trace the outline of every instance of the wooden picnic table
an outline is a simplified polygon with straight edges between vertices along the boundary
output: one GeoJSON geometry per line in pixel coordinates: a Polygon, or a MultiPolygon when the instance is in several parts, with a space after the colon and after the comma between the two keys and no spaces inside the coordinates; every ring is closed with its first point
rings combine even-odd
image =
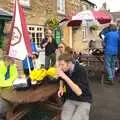
{"type": "Polygon", "coordinates": [[[40,86],[35,87],[37,88],[32,88],[28,90],[22,91],[17,91],[13,89],[6,88],[2,88],[0,91],[0,94],[2,98],[12,104],[12,106],[10,110],[10,112],[8,112],[7,117],[6,119],[9,120],[20,120],[29,110],[29,106],[30,104],[34,104],[40,102],[42,103],[43,102],[47,101],[49,97],[50,97],[56,93],[57,93],[58,89],[58,83],[53,83],[55,84],[44,84],[40,86]]]}
{"type": "Polygon", "coordinates": [[[88,72],[89,77],[93,76],[96,77],[94,76],[99,76],[100,78],[101,83],[102,87],[104,84],[104,80],[106,72],[105,73],[104,66],[104,55],[99,56],[95,55],[83,54],[85,55],[81,55],[81,61],[86,65],[88,72]]]}

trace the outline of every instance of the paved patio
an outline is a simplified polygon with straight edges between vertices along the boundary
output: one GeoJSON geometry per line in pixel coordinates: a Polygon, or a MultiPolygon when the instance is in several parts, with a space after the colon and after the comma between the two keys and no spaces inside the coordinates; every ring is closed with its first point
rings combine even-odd
{"type": "Polygon", "coordinates": [[[119,81],[116,81],[115,85],[111,86],[107,85],[104,85],[103,89],[98,82],[99,81],[92,81],[92,85],[93,97],[94,100],[90,116],[90,120],[120,120],[120,85],[119,81]]]}

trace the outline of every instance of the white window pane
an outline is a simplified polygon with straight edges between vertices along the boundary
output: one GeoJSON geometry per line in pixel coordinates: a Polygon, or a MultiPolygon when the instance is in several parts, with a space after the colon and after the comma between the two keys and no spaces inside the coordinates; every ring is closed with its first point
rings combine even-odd
{"type": "Polygon", "coordinates": [[[32,38],[36,37],[35,36],[35,33],[32,33],[32,38]]]}
{"type": "Polygon", "coordinates": [[[65,13],[65,0],[57,0],[57,8],[58,12],[65,13]]]}
{"type": "Polygon", "coordinates": [[[32,34],[32,39],[34,43],[35,41],[35,44],[39,47],[40,47],[40,43],[42,39],[44,36],[44,27],[39,25],[38,26],[36,25],[28,25],[28,29],[32,34]]]}

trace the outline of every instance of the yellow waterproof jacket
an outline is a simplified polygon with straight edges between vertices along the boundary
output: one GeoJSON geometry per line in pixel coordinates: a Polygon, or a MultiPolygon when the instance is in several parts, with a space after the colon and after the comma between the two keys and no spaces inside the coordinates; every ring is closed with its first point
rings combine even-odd
{"type": "Polygon", "coordinates": [[[5,81],[5,76],[7,71],[7,67],[5,65],[4,61],[0,61],[0,87],[9,87],[13,85],[13,81],[18,78],[18,72],[15,64],[10,65],[10,77],[6,80],[5,81]]]}

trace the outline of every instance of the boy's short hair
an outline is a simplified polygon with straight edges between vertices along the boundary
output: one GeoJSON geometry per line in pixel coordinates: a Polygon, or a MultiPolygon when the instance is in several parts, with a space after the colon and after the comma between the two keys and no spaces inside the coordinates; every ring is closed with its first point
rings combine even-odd
{"type": "Polygon", "coordinates": [[[73,56],[71,54],[63,53],[65,54],[61,54],[58,59],[60,62],[62,60],[66,62],[72,62],[73,60],[73,56]]]}

